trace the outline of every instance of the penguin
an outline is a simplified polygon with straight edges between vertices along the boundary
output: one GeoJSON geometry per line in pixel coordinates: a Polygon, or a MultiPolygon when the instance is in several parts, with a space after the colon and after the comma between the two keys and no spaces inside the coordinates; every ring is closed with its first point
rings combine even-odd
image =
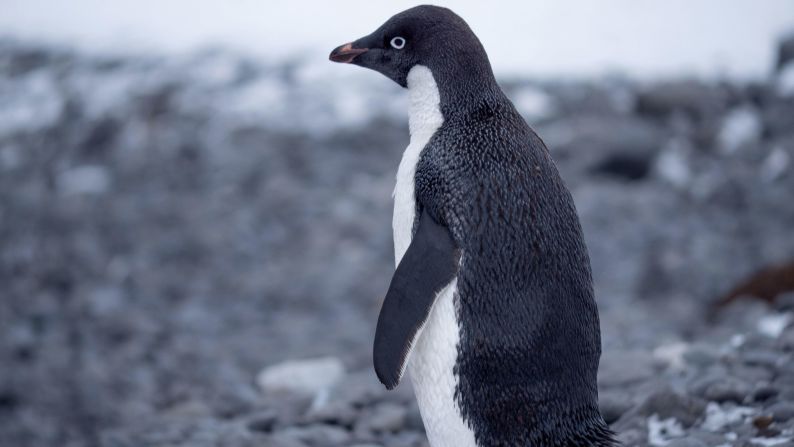
{"type": "Polygon", "coordinates": [[[464,20],[449,9],[427,5],[414,7],[392,17],[371,34],[333,49],[329,60],[377,70],[408,90],[410,142],[398,166],[394,196],[393,231],[396,269],[383,302],[376,326],[373,354],[375,373],[388,390],[397,386],[408,370],[429,442],[433,447],[504,446],[615,446],[614,436],[600,415],[596,379],[601,350],[599,317],[593,291],[589,257],[572,197],[563,182],[545,144],[527,124],[497,84],[485,49],[464,20]]]}

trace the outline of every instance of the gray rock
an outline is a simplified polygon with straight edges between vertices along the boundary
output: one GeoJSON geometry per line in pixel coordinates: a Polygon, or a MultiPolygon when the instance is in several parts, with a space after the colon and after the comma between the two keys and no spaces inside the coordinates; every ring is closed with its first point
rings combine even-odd
{"type": "Polygon", "coordinates": [[[689,349],[684,354],[684,358],[687,363],[698,368],[706,368],[716,363],[719,359],[721,355],[717,347],[702,343],[700,343],[691,345],[689,349]]]}
{"type": "Polygon", "coordinates": [[[673,440],[665,446],[669,447],[710,447],[705,442],[699,439],[691,437],[683,438],[673,440]]]}
{"type": "Polygon", "coordinates": [[[271,447],[308,447],[306,443],[297,438],[294,433],[286,433],[282,432],[280,433],[275,433],[267,438],[267,443],[263,444],[271,447]]]}
{"type": "Polygon", "coordinates": [[[632,430],[627,430],[617,433],[617,439],[622,445],[629,446],[642,446],[647,445],[647,433],[641,430],[637,429],[630,429],[632,430]]]}
{"type": "MultiPolygon", "coordinates": [[[[373,371],[369,370],[364,370],[345,375],[338,383],[331,388],[328,397],[328,401],[342,403],[355,407],[368,405],[384,399],[387,392],[381,383],[379,383],[373,371]]],[[[408,384],[408,381],[403,381],[398,388],[402,388],[408,384]]]]}
{"type": "Polygon", "coordinates": [[[86,165],[73,168],[60,174],[58,178],[58,185],[64,195],[96,195],[105,193],[110,186],[111,179],[107,169],[101,166],[91,165],[86,165]]]}
{"type": "Polygon", "coordinates": [[[323,424],[312,424],[312,425],[297,427],[288,427],[280,431],[276,434],[287,439],[299,441],[309,445],[334,446],[344,446],[349,445],[352,439],[350,432],[342,428],[335,426],[323,424]]]}
{"type": "Polygon", "coordinates": [[[741,355],[741,360],[746,364],[752,366],[758,366],[774,370],[779,362],[780,360],[780,354],[771,350],[752,350],[754,351],[744,352],[741,355]]]}
{"type": "Polygon", "coordinates": [[[415,431],[424,433],[425,429],[421,414],[417,405],[413,404],[408,407],[405,424],[406,428],[415,431]]]}
{"type": "Polygon", "coordinates": [[[703,400],[690,396],[678,393],[669,388],[665,388],[651,394],[642,402],[638,408],[638,414],[648,417],[655,414],[661,419],[674,418],[681,423],[684,428],[690,427],[702,418],[706,405],[703,400]]]}
{"type": "Polygon", "coordinates": [[[753,400],[757,402],[763,402],[772,398],[778,395],[780,391],[777,387],[771,384],[767,383],[761,383],[763,384],[758,384],[752,394],[753,400]]]}
{"type": "Polygon", "coordinates": [[[599,388],[606,388],[622,386],[638,382],[653,376],[655,373],[655,361],[653,357],[649,352],[643,351],[606,351],[602,356],[598,376],[598,380],[599,388]]]}
{"type": "Polygon", "coordinates": [[[726,107],[728,100],[726,93],[713,86],[707,86],[697,81],[690,81],[684,80],[653,85],[638,94],[637,101],[637,111],[641,114],[655,116],[663,116],[678,112],[688,113],[700,117],[704,117],[716,115],[726,107]]]}
{"type": "Polygon", "coordinates": [[[257,432],[267,433],[272,431],[276,423],[278,416],[274,410],[268,409],[253,414],[247,417],[248,421],[246,424],[249,430],[257,432]]]}
{"type": "Polygon", "coordinates": [[[778,295],[775,299],[774,303],[775,307],[778,311],[789,311],[794,310],[794,292],[787,292],[778,295]]]}
{"type": "Polygon", "coordinates": [[[357,411],[351,406],[346,403],[340,402],[331,402],[316,408],[314,407],[310,408],[306,415],[306,420],[311,423],[320,422],[344,426],[351,427],[359,416],[357,411]]]}
{"type": "Polygon", "coordinates": [[[331,357],[289,361],[268,367],[262,370],[257,377],[257,383],[264,392],[292,392],[298,394],[315,395],[323,390],[327,390],[342,378],[345,371],[344,366],[339,359],[331,357]]]}
{"type": "Polygon", "coordinates": [[[626,393],[615,391],[609,391],[605,392],[599,393],[599,407],[602,415],[607,424],[611,424],[615,422],[627,411],[634,406],[631,396],[626,393]]]}
{"type": "Polygon", "coordinates": [[[749,394],[751,389],[747,382],[734,377],[714,376],[708,376],[697,381],[690,385],[690,389],[698,396],[710,401],[714,401],[720,403],[729,401],[738,402],[742,402],[749,394]]]}
{"type": "Polygon", "coordinates": [[[725,117],[717,136],[718,142],[723,152],[732,153],[743,147],[755,142],[760,138],[762,130],[762,122],[757,110],[747,107],[741,107],[730,111],[725,117]]]}
{"type": "Polygon", "coordinates": [[[721,434],[703,430],[699,429],[692,429],[688,434],[690,439],[695,439],[700,441],[707,446],[716,446],[721,445],[726,443],[725,437],[721,434]]]}
{"type": "Polygon", "coordinates": [[[790,420],[794,418],[794,402],[778,402],[769,407],[766,411],[770,413],[773,417],[776,422],[785,422],[790,420]]]}
{"type": "Polygon", "coordinates": [[[730,368],[730,375],[731,375],[745,382],[750,383],[768,382],[772,380],[774,373],[770,368],[759,366],[749,366],[738,364],[730,368]]]}
{"type": "Polygon", "coordinates": [[[781,334],[776,341],[776,347],[785,351],[791,352],[794,351],[794,325],[793,325],[786,328],[781,334]]]}
{"type": "Polygon", "coordinates": [[[405,424],[408,411],[404,406],[386,402],[377,405],[368,411],[363,412],[363,416],[359,422],[373,432],[396,432],[403,428],[405,424]]]}
{"type": "Polygon", "coordinates": [[[429,445],[424,435],[420,433],[409,431],[404,431],[397,433],[384,435],[384,447],[424,447],[429,445]]]}

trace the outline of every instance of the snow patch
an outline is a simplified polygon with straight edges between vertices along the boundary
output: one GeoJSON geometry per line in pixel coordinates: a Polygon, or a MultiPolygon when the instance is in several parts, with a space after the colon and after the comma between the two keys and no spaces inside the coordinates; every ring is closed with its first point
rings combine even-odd
{"type": "Polygon", "coordinates": [[[512,100],[516,108],[523,117],[528,121],[534,121],[545,118],[551,115],[554,109],[553,100],[546,92],[538,88],[530,86],[526,86],[519,88],[512,96],[512,100]]]}
{"type": "Polygon", "coordinates": [[[690,346],[687,342],[673,342],[668,344],[662,345],[654,349],[653,353],[653,357],[667,365],[670,368],[674,370],[682,370],[685,366],[685,361],[684,357],[690,346]]]}
{"type": "Polygon", "coordinates": [[[708,431],[717,432],[730,425],[744,420],[750,416],[755,414],[756,410],[750,407],[740,406],[723,406],[714,402],[709,402],[706,409],[706,419],[702,427],[708,431]]]}
{"type": "Polygon", "coordinates": [[[688,149],[687,144],[679,140],[672,140],[663,148],[656,161],[656,170],[661,178],[678,188],[683,189],[691,182],[692,174],[686,154],[688,149]]]}
{"type": "Polygon", "coordinates": [[[735,334],[730,338],[729,343],[729,345],[733,348],[738,348],[745,344],[746,338],[747,337],[743,334],[735,334]]]}
{"type": "Polygon", "coordinates": [[[740,148],[745,145],[756,141],[760,138],[762,130],[762,124],[758,112],[754,109],[750,107],[740,107],[731,111],[724,119],[717,137],[719,145],[723,153],[729,154],[735,152],[740,148]]]}
{"type": "Polygon", "coordinates": [[[681,423],[674,418],[660,419],[656,413],[650,416],[647,422],[648,428],[648,441],[651,446],[665,446],[677,438],[683,437],[685,433],[681,423]]]}
{"type": "Polygon", "coordinates": [[[756,437],[750,439],[750,442],[757,445],[766,446],[780,446],[791,441],[792,437],[780,437],[774,438],[756,437]]]}
{"type": "Polygon", "coordinates": [[[781,313],[764,316],[759,321],[757,325],[758,332],[768,337],[773,338],[778,338],[792,320],[792,314],[787,312],[788,313],[781,313]]]}
{"type": "Polygon", "coordinates": [[[767,182],[773,182],[782,176],[786,171],[789,165],[790,159],[789,153],[779,146],[775,146],[764,160],[760,169],[760,174],[763,180],[767,182]]]}
{"type": "Polygon", "coordinates": [[[4,136],[13,132],[35,132],[46,128],[56,123],[60,116],[65,105],[53,75],[49,72],[41,70],[33,72],[25,77],[21,82],[17,80],[0,78],[0,130],[0,136],[4,136]]]}

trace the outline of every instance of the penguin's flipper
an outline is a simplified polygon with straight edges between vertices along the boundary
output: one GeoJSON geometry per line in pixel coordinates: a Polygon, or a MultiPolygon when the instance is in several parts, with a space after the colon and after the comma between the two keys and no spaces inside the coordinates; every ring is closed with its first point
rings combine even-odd
{"type": "Polygon", "coordinates": [[[392,280],[378,318],[374,344],[374,365],[377,376],[387,389],[392,389],[397,386],[402,376],[408,356],[418,334],[428,317],[436,296],[457,275],[458,263],[457,249],[448,228],[438,223],[423,209],[418,227],[410,245],[398,266],[392,280]]]}

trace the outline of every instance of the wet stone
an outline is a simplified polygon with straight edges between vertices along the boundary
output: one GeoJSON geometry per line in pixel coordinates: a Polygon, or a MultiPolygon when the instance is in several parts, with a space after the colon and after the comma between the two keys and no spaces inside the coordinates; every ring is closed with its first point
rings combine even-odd
{"type": "Polygon", "coordinates": [[[246,425],[250,431],[268,433],[273,429],[278,417],[275,411],[271,410],[265,410],[248,417],[248,421],[246,425]]]}
{"type": "Polygon", "coordinates": [[[775,421],[780,422],[785,422],[794,419],[794,402],[778,402],[769,407],[766,412],[771,414],[775,421]]]}
{"type": "Polygon", "coordinates": [[[754,401],[758,402],[762,402],[777,396],[780,392],[778,388],[770,384],[760,384],[753,392],[752,397],[754,401]]]}
{"type": "Polygon", "coordinates": [[[653,357],[650,353],[642,351],[607,351],[602,355],[598,377],[599,388],[606,388],[620,386],[638,382],[647,379],[655,374],[655,362],[653,357]]]}
{"type": "Polygon", "coordinates": [[[306,415],[306,420],[311,423],[318,422],[322,422],[342,426],[351,427],[359,416],[356,410],[344,403],[336,402],[332,402],[318,408],[311,408],[306,415]]]}
{"type": "Polygon", "coordinates": [[[648,417],[656,414],[661,419],[673,418],[680,422],[685,428],[691,426],[702,417],[707,404],[698,398],[678,393],[669,388],[665,388],[649,395],[639,408],[639,413],[648,417]]]}
{"type": "Polygon", "coordinates": [[[744,353],[740,356],[742,360],[746,365],[763,367],[769,369],[775,369],[780,360],[780,354],[773,351],[767,350],[758,350],[744,353]]]}
{"type": "Polygon", "coordinates": [[[742,402],[750,392],[750,388],[748,384],[742,380],[732,377],[721,377],[711,376],[696,382],[691,386],[695,394],[707,400],[721,403],[730,401],[737,402],[742,402]]]}
{"type": "Polygon", "coordinates": [[[627,411],[634,406],[630,396],[627,394],[619,392],[604,392],[599,394],[599,407],[602,415],[607,424],[611,424],[615,422],[627,411]]]}
{"type": "Polygon", "coordinates": [[[320,445],[339,446],[348,445],[351,440],[351,434],[346,430],[335,426],[323,424],[314,424],[312,425],[286,428],[280,431],[280,435],[290,439],[295,440],[311,445],[320,445]]]}
{"type": "Polygon", "coordinates": [[[619,442],[623,445],[630,446],[636,446],[643,445],[647,440],[647,435],[644,431],[637,429],[630,429],[617,433],[617,438],[619,442]]]}
{"type": "Polygon", "coordinates": [[[706,443],[699,439],[690,437],[689,438],[675,439],[665,445],[668,447],[710,447],[706,443]]]}
{"type": "Polygon", "coordinates": [[[396,432],[404,427],[407,415],[407,409],[403,406],[390,403],[382,403],[363,413],[362,419],[358,422],[373,432],[396,432]]]}

